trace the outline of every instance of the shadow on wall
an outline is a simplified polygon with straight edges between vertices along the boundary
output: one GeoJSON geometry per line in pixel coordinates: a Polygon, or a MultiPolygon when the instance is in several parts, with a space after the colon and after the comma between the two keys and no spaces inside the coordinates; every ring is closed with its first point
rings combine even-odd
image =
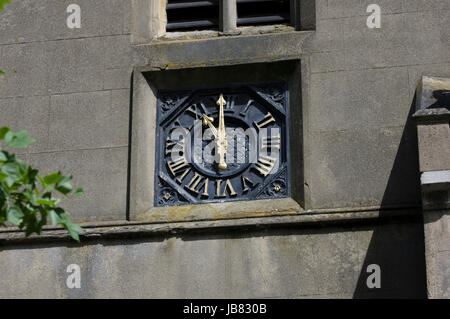
{"type": "Polygon", "coordinates": [[[426,270],[422,212],[421,207],[420,181],[418,157],[417,132],[412,117],[416,104],[414,99],[409,112],[395,159],[383,197],[382,202],[381,220],[374,230],[361,271],[354,294],[354,298],[426,298],[426,270]],[[367,285],[367,278],[373,272],[367,273],[367,267],[372,264],[380,265],[381,275],[381,288],[375,288],[369,289],[367,285]],[[393,211],[382,211],[395,205],[407,209],[411,216],[402,217],[396,222],[392,222],[393,211]],[[399,223],[412,225],[407,228],[410,233],[412,229],[413,233],[406,234],[403,227],[398,227],[399,223]],[[412,242],[401,240],[407,236],[414,238],[412,242]],[[380,230],[389,227],[390,231],[380,230]],[[417,256],[415,259],[410,256],[417,256]]]}

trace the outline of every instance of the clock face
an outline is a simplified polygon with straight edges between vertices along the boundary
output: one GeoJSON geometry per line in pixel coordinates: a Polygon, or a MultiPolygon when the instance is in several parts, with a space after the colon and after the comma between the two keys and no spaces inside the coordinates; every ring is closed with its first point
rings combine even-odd
{"type": "Polygon", "coordinates": [[[265,83],[263,84],[248,84],[196,90],[166,90],[158,92],[156,141],[155,206],[168,206],[240,200],[249,200],[288,197],[290,193],[288,158],[288,91],[285,83],[265,83]]]}

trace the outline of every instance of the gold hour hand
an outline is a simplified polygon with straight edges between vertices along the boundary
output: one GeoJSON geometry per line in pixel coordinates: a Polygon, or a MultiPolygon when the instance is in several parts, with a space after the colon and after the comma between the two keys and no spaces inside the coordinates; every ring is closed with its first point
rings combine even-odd
{"type": "Polygon", "coordinates": [[[209,126],[216,140],[218,138],[218,134],[217,130],[212,123],[214,119],[211,117],[206,116],[208,115],[203,114],[202,117],[203,117],[203,121],[202,122],[203,126],[209,126]]]}

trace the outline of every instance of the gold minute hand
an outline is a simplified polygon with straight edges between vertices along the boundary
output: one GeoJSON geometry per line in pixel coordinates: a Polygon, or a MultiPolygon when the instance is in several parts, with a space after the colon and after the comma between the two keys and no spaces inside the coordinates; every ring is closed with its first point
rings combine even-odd
{"type": "Polygon", "coordinates": [[[226,132],[225,128],[224,119],[224,112],[223,107],[226,103],[226,102],[223,97],[223,93],[222,95],[221,93],[217,103],[219,106],[219,118],[218,139],[218,144],[219,162],[219,166],[218,164],[219,169],[225,170],[227,168],[227,164],[225,162],[225,155],[227,148],[226,132]]]}

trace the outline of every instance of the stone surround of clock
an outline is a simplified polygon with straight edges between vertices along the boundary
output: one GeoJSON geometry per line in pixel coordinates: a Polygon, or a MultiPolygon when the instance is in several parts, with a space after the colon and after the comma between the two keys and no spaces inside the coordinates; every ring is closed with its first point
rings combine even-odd
{"type": "Polygon", "coordinates": [[[300,92],[300,60],[200,68],[189,68],[160,71],[138,68],[134,70],[130,168],[130,219],[152,222],[169,221],[186,221],[286,215],[297,214],[302,211],[303,193],[302,114],[300,92]],[[258,169],[258,162],[228,167],[224,170],[219,170],[216,164],[182,164],[182,169],[171,169],[171,160],[167,157],[173,144],[167,144],[168,131],[181,122],[187,123],[191,130],[195,118],[203,115],[190,108],[201,97],[209,97],[210,102],[201,113],[211,117],[217,128],[219,107],[214,103],[222,92],[226,101],[234,97],[238,102],[234,111],[227,109],[224,113],[225,126],[257,129],[267,114],[275,117],[266,127],[279,127],[281,132],[279,169],[272,175],[258,169]],[[240,115],[244,110],[247,100],[256,100],[254,111],[248,117],[240,115]]]}

